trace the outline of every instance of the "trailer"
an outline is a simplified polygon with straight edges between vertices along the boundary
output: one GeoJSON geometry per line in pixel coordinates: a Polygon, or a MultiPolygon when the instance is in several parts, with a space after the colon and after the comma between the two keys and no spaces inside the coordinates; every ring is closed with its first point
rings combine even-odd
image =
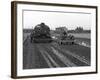
{"type": "Polygon", "coordinates": [[[73,35],[70,35],[64,31],[58,38],[56,41],[57,43],[63,45],[61,44],[66,45],[71,45],[75,44],[75,39],[73,35]]]}

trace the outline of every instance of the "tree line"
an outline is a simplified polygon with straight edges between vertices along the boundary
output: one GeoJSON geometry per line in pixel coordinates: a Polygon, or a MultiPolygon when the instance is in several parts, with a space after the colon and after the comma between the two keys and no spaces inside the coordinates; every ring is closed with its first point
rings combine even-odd
{"type": "Polygon", "coordinates": [[[82,28],[84,27],[78,27],[74,30],[68,30],[68,32],[73,33],[90,33],[92,31],[90,30],[86,30],[82,28]]]}

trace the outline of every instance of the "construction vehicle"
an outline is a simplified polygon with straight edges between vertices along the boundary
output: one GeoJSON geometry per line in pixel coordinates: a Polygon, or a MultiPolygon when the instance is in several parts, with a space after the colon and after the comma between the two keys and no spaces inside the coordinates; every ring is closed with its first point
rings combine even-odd
{"type": "Polygon", "coordinates": [[[57,41],[57,43],[62,45],[63,43],[64,45],[71,44],[69,45],[75,44],[75,39],[73,35],[69,35],[68,33],[64,31],[61,35],[60,33],[60,37],[57,39],[56,43],[57,41]]]}
{"type": "Polygon", "coordinates": [[[41,23],[41,24],[36,25],[32,33],[31,34],[31,42],[40,43],[45,43],[52,42],[52,39],[50,33],[50,29],[45,23],[41,23]]]}

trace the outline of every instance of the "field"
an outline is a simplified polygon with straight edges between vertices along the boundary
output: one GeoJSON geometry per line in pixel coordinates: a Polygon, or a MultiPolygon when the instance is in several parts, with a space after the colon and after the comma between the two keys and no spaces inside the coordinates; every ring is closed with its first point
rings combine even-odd
{"type": "Polygon", "coordinates": [[[29,35],[30,37],[30,33],[24,33],[23,36],[23,43],[27,38],[29,35]]]}
{"type": "Polygon", "coordinates": [[[89,33],[68,33],[74,36],[76,41],[77,42],[81,44],[83,43],[84,44],[88,47],[92,46],[91,45],[91,34],[89,33]]]}
{"type": "MultiPolygon", "coordinates": [[[[74,45],[76,44],[72,45],[59,45],[55,42],[49,43],[31,43],[30,40],[30,36],[29,38],[30,34],[28,33],[24,33],[23,38],[24,41],[23,46],[23,69],[27,69],[42,68],[48,68],[63,67],[70,67],[85,66],[90,66],[91,62],[90,59],[91,61],[91,54],[90,52],[91,48],[83,45],[78,44],[74,45]]],[[[85,41],[83,42],[87,42],[87,44],[90,44],[90,40],[91,39],[87,38],[87,34],[86,36],[81,36],[83,35],[79,36],[78,34],[75,35],[79,37],[75,37],[77,41],[81,42],[85,41]]]]}
{"type": "Polygon", "coordinates": [[[79,38],[90,39],[91,37],[90,33],[68,33],[76,37],[77,38],[79,38]]]}

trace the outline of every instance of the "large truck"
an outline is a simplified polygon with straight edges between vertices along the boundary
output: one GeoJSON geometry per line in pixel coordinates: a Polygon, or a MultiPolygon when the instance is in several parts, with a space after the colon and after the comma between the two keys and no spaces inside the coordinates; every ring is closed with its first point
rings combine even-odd
{"type": "Polygon", "coordinates": [[[50,28],[44,23],[43,23],[36,25],[35,28],[34,28],[32,33],[31,34],[31,42],[39,43],[43,43],[52,42],[52,39],[50,33],[50,28]]]}
{"type": "Polygon", "coordinates": [[[63,45],[61,44],[65,45],[70,44],[70,45],[75,44],[75,40],[74,36],[69,34],[65,31],[63,31],[60,35],[56,41],[57,43],[63,45]]]}

